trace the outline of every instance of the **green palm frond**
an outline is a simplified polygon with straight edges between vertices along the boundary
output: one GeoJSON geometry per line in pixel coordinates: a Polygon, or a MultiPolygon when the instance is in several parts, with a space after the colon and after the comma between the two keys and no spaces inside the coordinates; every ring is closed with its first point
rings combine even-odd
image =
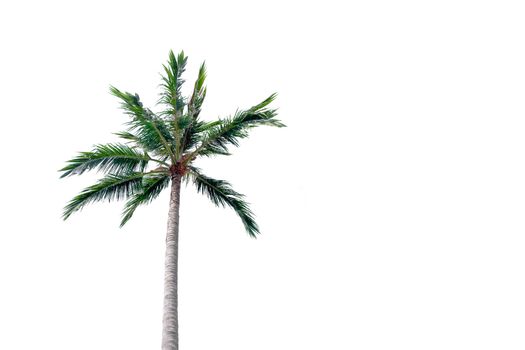
{"type": "Polygon", "coordinates": [[[244,195],[241,194],[233,190],[231,186],[227,181],[214,179],[202,174],[198,168],[190,167],[190,173],[196,186],[198,192],[204,194],[217,206],[228,206],[235,211],[242,221],[246,231],[251,237],[255,238],[259,231],[258,225],[255,221],[254,215],[251,211],[248,203],[244,201],[244,195]]]}
{"type": "Polygon", "coordinates": [[[192,159],[198,155],[204,155],[206,156],[218,154],[229,154],[228,149],[229,145],[239,146],[239,140],[247,137],[249,129],[259,126],[265,125],[279,127],[286,126],[277,119],[276,120],[277,112],[275,109],[270,109],[266,108],[275,98],[277,94],[273,94],[262,102],[247,110],[238,111],[231,117],[219,120],[218,124],[206,130],[202,138],[202,142],[193,153],[192,159]]]}
{"type": "Polygon", "coordinates": [[[204,85],[207,73],[206,74],[206,69],[204,61],[199,70],[198,77],[194,85],[194,89],[188,104],[188,114],[185,116],[187,120],[185,125],[179,126],[179,130],[183,130],[180,145],[181,151],[184,152],[196,146],[200,138],[198,134],[201,132],[202,126],[207,124],[198,119],[206,94],[206,88],[204,85]]]}
{"type": "Polygon", "coordinates": [[[138,206],[149,203],[155,199],[170,183],[170,178],[168,174],[157,174],[152,176],[144,177],[141,186],[142,186],[141,191],[131,196],[125,205],[120,226],[121,227],[123,226],[130,220],[138,206]]]}
{"type": "Polygon", "coordinates": [[[207,89],[204,85],[207,74],[205,64],[205,62],[203,62],[199,70],[198,77],[194,85],[194,89],[188,106],[189,113],[193,118],[197,118],[200,114],[201,108],[205,98],[207,89]]]}
{"type": "Polygon", "coordinates": [[[126,145],[116,144],[95,145],[93,150],[89,152],[82,152],[76,157],[68,161],[66,166],[59,170],[63,172],[62,177],[74,175],[79,175],[87,171],[94,169],[108,173],[118,174],[127,173],[138,171],[144,171],[149,161],[152,160],[146,152],[141,152],[126,145]]]}
{"type": "Polygon", "coordinates": [[[181,140],[183,137],[183,131],[186,126],[179,123],[190,124],[180,119],[183,119],[184,108],[187,103],[181,93],[181,88],[185,81],[182,78],[187,61],[187,57],[182,50],[177,56],[170,49],[168,64],[163,66],[165,74],[161,74],[162,80],[162,91],[158,103],[167,106],[160,114],[168,121],[171,126],[172,132],[171,134],[175,141],[174,159],[180,157],[181,151],[181,140]]]}
{"type": "Polygon", "coordinates": [[[168,106],[168,109],[163,112],[163,113],[174,116],[182,114],[185,103],[184,99],[181,94],[181,88],[185,81],[181,77],[184,72],[187,61],[187,57],[182,50],[177,56],[170,49],[168,64],[163,66],[164,70],[164,74],[161,75],[163,83],[161,84],[162,90],[158,103],[168,106]]]}
{"type": "Polygon", "coordinates": [[[95,184],[84,189],[81,193],[76,196],[65,206],[63,214],[63,220],[67,219],[71,214],[82,209],[86,205],[94,202],[106,200],[108,201],[125,199],[141,190],[142,186],[142,180],[145,174],[140,172],[134,172],[134,173],[119,175],[110,174],[101,179],[95,184]]]}
{"type": "Polygon", "coordinates": [[[170,155],[175,161],[174,141],[174,137],[170,132],[166,121],[156,116],[151,110],[144,108],[138,95],[127,92],[123,92],[112,86],[111,85],[110,90],[112,94],[121,100],[121,108],[131,117],[131,121],[127,124],[130,126],[127,136],[134,135],[137,142],[147,151],[151,151],[160,154],[170,155]]]}

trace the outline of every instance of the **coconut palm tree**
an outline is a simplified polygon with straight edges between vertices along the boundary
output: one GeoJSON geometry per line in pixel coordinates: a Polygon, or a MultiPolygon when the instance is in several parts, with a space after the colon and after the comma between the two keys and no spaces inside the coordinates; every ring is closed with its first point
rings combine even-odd
{"type": "Polygon", "coordinates": [[[206,95],[205,79],[206,75],[205,63],[201,65],[191,95],[186,98],[182,96],[181,89],[187,58],[183,52],[177,55],[170,51],[168,63],[163,68],[160,98],[158,104],[164,106],[163,110],[157,113],[143,106],[138,95],[122,91],[112,86],[109,91],[119,99],[122,110],[130,117],[126,131],[116,133],[123,141],[116,143],[95,145],[90,152],[82,152],[72,159],[61,169],[62,177],[78,175],[91,170],[97,170],[106,174],[97,183],[84,189],[65,206],[63,214],[64,220],[90,203],[101,201],[126,200],[122,215],[121,226],[128,222],[138,207],[151,202],[165,189],[170,187],[170,195],[166,241],[162,350],[178,350],[177,275],[179,213],[181,181],[194,184],[198,192],[204,194],[217,206],[227,206],[233,209],[240,218],[247,233],[254,238],[259,232],[259,228],[243,195],[235,191],[227,181],[210,178],[193,164],[200,157],[210,157],[218,155],[229,155],[230,146],[239,146],[239,140],[247,137],[250,129],[265,125],[279,127],[285,126],[276,118],[276,110],[268,107],[275,98],[275,93],[255,106],[244,110],[237,110],[233,115],[213,121],[205,121],[200,118],[201,108],[206,95]]]}

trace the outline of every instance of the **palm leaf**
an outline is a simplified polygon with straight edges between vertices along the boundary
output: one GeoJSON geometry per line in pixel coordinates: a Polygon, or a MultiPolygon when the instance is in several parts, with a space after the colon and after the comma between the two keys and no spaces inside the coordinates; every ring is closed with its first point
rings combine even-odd
{"type": "Polygon", "coordinates": [[[181,76],[184,72],[187,61],[187,57],[182,50],[177,56],[170,49],[168,64],[163,66],[164,70],[164,74],[162,74],[162,85],[161,83],[162,90],[160,100],[159,98],[159,103],[167,105],[168,108],[165,113],[173,116],[181,114],[185,104],[184,100],[181,94],[181,88],[184,82],[181,76]]]}
{"type": "Polygon", "coordinates": [[[175,139],[169,132],[169,128],[164,120],[156,116],[151,110],[144,108],[138,95],[127,92],[123,92],[112,86],[111,85],[110,90],[112,94],[121,100],[121,108],[132,118],[128,124],[130,128],[126,136],[134,135],[137,142],[141,144],[146,151],[151,151],[160,154],[170,155],[175,160],[173,147],[175,139]]]}
{"type": "Polygon", "coordinates": [[[206,69],[204,61],[200,67],[197,79],[194,85],[194,89],[189,103],[188,105],[189,113],[192,117],[196,119],[200,113],[202,105],[204,101],[206,94],[206,88],[204,85],[207,74],[206,69]]]}
{"type": "Polygon", "coordinates": [[[205,194],[216,206],[228,206],[235,211],[242,221],[246,231],[251,237],[255,238],[259,231],[258,225],[255,221],[254,215],[251,211],[248,203],[244,201],[244,195],[234,191],[229,183],[223,180],[219,180],[211,178],[201,173],[199,169],[194,167],[190,167],[190,173],[193,177],[193,181],[199,193],[205,194]]]}
{"type": "Polygon", "coordinates": [[[142,180],[144,173],[137,172],[123,175],[116,175],[110,174],[101,179],[95,184],[84,189],[81,193],[76,196],[64,207],[63,218],[65,220],[73,213],[80,210],[86,205],[94,202],[106,200],[108,201],[125,199],[141,190],[142,180]]]}
{"type": "Polygon", "coordinates": [[[239,140],[247,137],[249,129],[259,126],[265,125],[279,127],[284,127],[285,125],[275,118],[277,115],[277,110],[265,108],[275,99],[276,94],[273,94],[262,102],[245,111],[238,111],[231,117],[219,120],[218,124],[206,130],[201,143],[193,153],[191,159],[198,155],[229,154],[228,149],[229,145],[239,146],[239,140]]]}
{"type": "Polygon", "coordinates": [[[166,174],[159,174],[153,176],[145,177],[143,178],[141,191],[131,196],[125,205],[120,226],[123,226],[130,220],[138,206],[149,203],[155,199],[170,183],[170,177],[166,174]]]}
{"type": "Polygon", "coordinates": [[[59,170],[63,172],[60,178],[73,175],[79,175],[87,171],[94,169],[105,172],[115,174],[128,173],[136,171],[144,171],[148,163],[151,159],[146,152],[140,152],[126,145],[120,144],[107,144],[103,145],[95,145],[93,150],[89,152],[82,152],[76,157],[68,161],[66,166],[59,170]]]}

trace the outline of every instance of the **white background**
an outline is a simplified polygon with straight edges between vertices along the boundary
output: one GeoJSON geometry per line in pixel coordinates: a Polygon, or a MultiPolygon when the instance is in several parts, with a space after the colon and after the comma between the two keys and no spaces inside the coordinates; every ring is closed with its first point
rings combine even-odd
{"type": "Polygon", "coordinates": [[[103,350],[107,349],[160,349],[164,245],[168,198],[166,193],[150,206],[139,210],[125,229],[118,228],[121,203],[94,205],[64,223],[59,216],[66,201],[97,178],[95,174],[59,181],[57,170],[78,151],[89,150],[93,144],[114,141],[126,118],[108,92],[109,84],[137,93],[152,107],[157,97],[160,71],[170,49],[186,51],[190,58],[186,78],[193,83],[199,63],[205,59],[209,68],[208,95],[203,116],[211,119],[257,103],[274,91],[280,93],[276,105],[288,129],[256,129],[232,157],[198,163],[211,176],[227,179],[252,202],[262,230],[259,240],[249,239],[233,212],[217,208],[189,188],[182,192],[180,255],[180,343],[183,350],[220,349],[344,349],[525,349],[525,234],[525,102],[525,12],[521,1],[326,1],[318,2],[250,1],[5,1],[0,6],[1,185],[0,260],[0,349],[103,350]]]}

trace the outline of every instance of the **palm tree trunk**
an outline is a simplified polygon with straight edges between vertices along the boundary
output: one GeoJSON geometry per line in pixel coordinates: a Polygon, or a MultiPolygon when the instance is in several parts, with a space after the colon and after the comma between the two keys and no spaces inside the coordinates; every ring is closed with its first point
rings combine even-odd
{"type": "Polygon", "coordinates": [[[172,178],[171,195],[169,209],[166,242],[165,265],[163,325],[162,350],[178,350],[178,313],[177,309],[178,305],[177,297],[178,243],[179,215],[181,177],[179,174],[175,174],[172,178]]]}

